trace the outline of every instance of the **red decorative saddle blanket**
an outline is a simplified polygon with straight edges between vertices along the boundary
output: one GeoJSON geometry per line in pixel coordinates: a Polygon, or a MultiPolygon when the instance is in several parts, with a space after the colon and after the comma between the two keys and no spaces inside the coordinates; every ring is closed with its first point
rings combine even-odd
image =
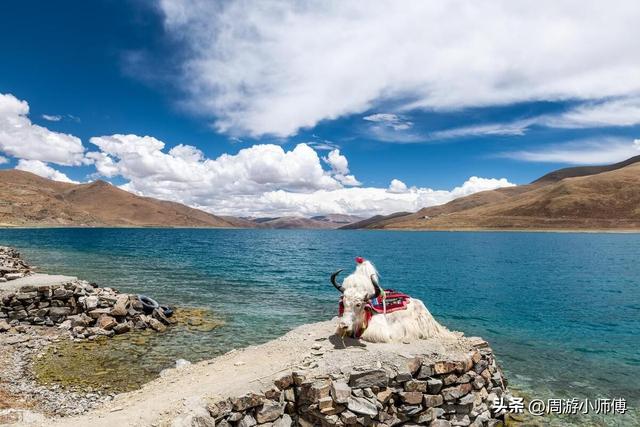
{"type": "MultiPolygon", "coordinates": [[[[406,309],[410,299],[409,295],[389,289],[385,290],[386,313],[390,313],[406,309]]],[[[372,314],[383,314],[384,312],[383,298],[381,296],[372,299],[365,307],[372,314]]],[[[344,308],[342,299],[341,297],[339,304],[339,316],[342,316],[344,312],[344,308]]]]}
{"type": "MultiPolygon", "coordinates": [[[[410,299],[410,296],[406,295],[406,294],[389,289],[390,290],[385,290],[386,298],[386,313],[391,313],[397,311],[406,309],[410,299]]],[[[384,311],[382,296],[378,296],[380,297],[372,299],[368,307],[375,312],[382,314],[384,311]]]]}

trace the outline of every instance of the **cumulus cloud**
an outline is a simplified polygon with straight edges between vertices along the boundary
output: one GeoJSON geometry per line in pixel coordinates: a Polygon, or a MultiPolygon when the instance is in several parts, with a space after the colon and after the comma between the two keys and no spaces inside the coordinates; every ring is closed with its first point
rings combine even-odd
{"type": "Polygon", "coordinates": [[[78,165],[82,163],[84,155],[84,148],[79,138],[72,135],[52,131],[46,128],[32,123],[28,117],[30,107],[26,101],[20,100],[10,94],[0,94],[0,151],[11,156],[21,159],[55,163],[62,165],[78,165]]]}
{"type": "Polygon", "coordinates": [[[160,0],[159,5],[167,32],[188,45],[182,82],[188,94],[187,104],[195,110],[214,118],[218,130],[234,134],[290,136],[323,120],[369,111],[384,102],[392,102],[400,112],[417,108],[437,110],[496,105],[539,100],[594,100],[640,93],[640,59],[636,40],[640,39],[640,5],[634,0],[618,1],[614,7],[605,7],[597,0],[543,0],[534,6],[506,0],[487,4],[464,0],[448,2],[331,2],[316,0],[295,3],[272,0],[261,1],[211,2],[204,0],[160,0]]]}
{"type": "MultiPolygon", "coordinates": [[[[371,216],[377,214],[387,214],[403,211],[416,211],[422,208],[446,203],[454,199],[480,191],[495,189],[515,185],[504,179],[498,179],[471,177],[460,186],[450,191],[425,188],[408,187],[398,180],[393,180],[390,184],[388,189],[371,187],[359,188],[345,188],[331,191],[321,190],[310,193],[294,193],[282,191],[268,192],[252,199],[252,208],[261,210],[265,213],[284,215],[292,215],[299,214],[308,216],[322,214],[349,214],[365,216],[371,216]]],[[[249,214],[251,210],[246,210],[247,200],[232,200],[228,202],[234,204],[237,211],[249,214]]]]}
{"type": "Polygon", "coordinates": [[[526,150],[520,151],[501,153],[497,156],[528,162],[566,163],[580,165],[589,165],[613,163],[625,160],[634,156],[640,155],[640,139],[636,139],[632,141],[622,138],[603,138],[601,139],[589,139],[553,145],[542,149],[527,151],[526,150]]]}
{"type": "Polygon", "coordinates": [[[61,172],[54,169],[45,163],[41,161],[37,160],[28,160],[20,159],[15,169],[21,170],[33,173],[42,177],[56,181],[66,182],[71,183],[79,183],[76,181],[72,180],[65,174],[61,172]]]}
{"type": "Polygon", "coordinates": [[[129,180],[127,188],[139,192],[160,197],[184,197],[193,196],[192,202],[207,204],[208,197],[222,197],[235,194],[251,194],[279,189],[290,191],[309,191],[340,188],[341,184],[330,171],[325,171],[316,152],[306,144],[298,144],[292,151],[285,151],[281,146],[270,144],[255,145],[241,150],[236,155],[224,154],[216,159],[208,159],[195,147],[179,145],[164,153],[165,143],[149,136],[125,135],[112,135],[91,138],[91,142],[101,151],[89,153],[88,157],[94,160],[97,171],[109,177],[119,175],[129,180]]]}
{"type": "Polygon", "coordinates": [[[362,184],[353,175],[349,175],[348,159],[340,153],[340,149],[333,149],[323,160],[330,166],[333,173],[334,178],[338,180],[342,184],[346,186],[358,186],[362,184]]]}
{"type": "Polygon", "coordinates": [[[408,188],[405,183],[400,180],[396,179],[392,179],[392,180],[389,186],[388,191],[391,193],[404,193],[408,191],[408,188]]]}
{"type": "Polygon", "coordinates": [[[128,181],[122,188],[139,194],[181,202],[219,214],[255,216],[272,215],[314,215],[334,213],[369,215],[406,210],[416,210],[422,207],[445,202],[471,192],[511,185],[506,179],[498,180],[472,177],[461,186],[449,191],[440,191],[427,188],[409,188],[398,180],[392,181],[389,188],[356,188],[360,184],[350,172],[348,159],[335,148],[323,159],[308,144],[299,144],[288,152],[278,145],[262,144],[239,150],[237,154],[225,154],[211,160],[195,147],[179,145],[166,151],[164,142],[150,136],[112,135],[90,139],[100,150],[87,154],[100,174],[107,177],[121,176],[128,181]]]}

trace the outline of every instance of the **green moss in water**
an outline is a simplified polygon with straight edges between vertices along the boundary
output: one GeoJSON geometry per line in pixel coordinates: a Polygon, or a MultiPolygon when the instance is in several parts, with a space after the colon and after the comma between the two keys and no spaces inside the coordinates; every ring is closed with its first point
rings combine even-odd
{"type": "Polygon", "coordinates": [[[165,333],[157,333],[149,330],[132,332],[111,338],[101,337],[93,341],[78,343],[66,340],[50,346],[42,357],[35,360],[33,367],[34,373],[39,382],[45,384],[57,384],[66,388],[86,391],[123,392],[134,390],[157,377],[161,370],[174,366],[177,358],[185,358],[194,362],[193,352],[189,352],[189,343],[196,345],[200,335],[208,333],[225,324],[206,309],[192,308],[179,308],[173,316],[177,323],[165,333]]]}

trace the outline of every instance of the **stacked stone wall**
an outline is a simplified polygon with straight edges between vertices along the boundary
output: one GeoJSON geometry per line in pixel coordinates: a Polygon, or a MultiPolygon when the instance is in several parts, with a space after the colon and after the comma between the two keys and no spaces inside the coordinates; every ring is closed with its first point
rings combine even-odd
{"type": "Polygon", "coordinates": [[[238,426],[242,427],[263,426],[287,427],[292,426],[345,426],[352,425],[375,426],[416,425],[440,427],[453,426],[495,426],[503,424],[503,420],[491,412],[491,402],[507,393],[506,383],[490,348],[483,342],[463,360],[443,360],[434,362],[425,358],[415,358],[408,363],[406,371],[398,372],[382,368],[355,370],[346,375],[340,374],[308,378],[304,372],[291,372],[277,379],[270,388],[260,393],[250,393],[243,396],[216,401],[208,405],[208,415],[200,415],[189,425],[218,426],[238,426]]]}

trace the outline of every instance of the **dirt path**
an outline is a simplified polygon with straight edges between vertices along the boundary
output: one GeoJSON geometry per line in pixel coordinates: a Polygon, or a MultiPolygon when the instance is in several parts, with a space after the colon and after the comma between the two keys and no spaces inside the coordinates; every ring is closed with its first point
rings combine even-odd
{"type": "Polygon", "coordinates": [[[249,391],[259,391],[272,384],[272,380],[288,370],[305,370],[311,374],[349,371],[355,366],[382,364],[391,365],[400,363],[415,355],[454,356],[462,354],[470,348],[470,341],[464,338],[449,342],[426,340],[408,344],[362,344],[347,340],[347,347],[333,335],[334,321],[329,321],[299,327],[286,335],[262,345],[231,352],[211,360],[177,369],[169,370],[166,375],[146,385],[140,390],[120,395],[103,408],[78,417],[47,420],[43,422],[23,423],[23,425],[84,427],[113,426],[168,426],[175,419],[196,407],[202,407],[208,400],[228,396],[239,396],[249,391]]]}

